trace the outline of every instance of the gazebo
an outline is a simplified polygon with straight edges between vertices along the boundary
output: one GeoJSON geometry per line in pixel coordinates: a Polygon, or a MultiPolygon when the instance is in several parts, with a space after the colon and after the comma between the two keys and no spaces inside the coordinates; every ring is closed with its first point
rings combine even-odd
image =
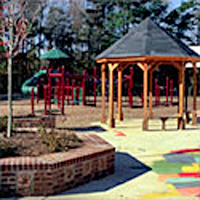
{"type": "Polygon", "coordinates": [[[153,114],[152,110],[153,106],[152,95],[152,82],[153,72],[161,65],[172,66],[176,68],[178,72],[179,102],[179,107],[177,116],[182,119],[184,114],[184,92],[185,64],[190,61],[193,65],[193,78],[194,76],[193,104],[192,123],[195,124],[197,119],[196,114],[197,84],[197,72],[196,63],[200,61],[200,56],[188,47],[185,44],[168,33],[150,18],[147,18],[142,22],[133,30],[132,30],[95,58],[97,63],[101,63],[102,83],[102,113],[101,122],[105,123],[107,119],[105,115],[105,87],[106,71],[107,65],[109,70],[109,105],[108,122],[110,127],[115,127],[114,108],[114,82],[113,78],[114,70],[117,70],[118,76],[118,119],[123,120],[122,105],[122,74],[124,69],[130,65],[135,64],[143,70],[143,97],[144,101],[143,106],[143,130],[148,130],[148,120],[152,118],[153,114]],[[148,110],[148,90],[149,92],[149,113],[148,110]]]}

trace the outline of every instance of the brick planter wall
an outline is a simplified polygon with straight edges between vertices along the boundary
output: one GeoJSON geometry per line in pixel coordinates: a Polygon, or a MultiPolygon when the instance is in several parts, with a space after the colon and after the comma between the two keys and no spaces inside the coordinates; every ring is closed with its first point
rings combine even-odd
{"type": "Polygon", "coordinates": [[[14,118],[13,121],[15,125],[16,128],[26,128],[41,127],[39,126],[43,125],[47,128],[51,128],[50,127],[54,128],[55,126],[55,116],[38,116],[36,117],[14,118]]]}
{"type": "Polygon", "coordinates": [[[17,195],[25,196],[50,195],[55,194],[84,183],[88,182],[93,179],[97,179],[105,176],[114,172],[114,158],[115,150],[112,146],[96,135],[91,134],[89,135],[81,135],[80,137],[84,143],[83,147],[72,149],[66,152],[62,152],[58,153],[48,154],[36,157],[24,157],[8,158],[0,159],[0,190],[4,192],[8,192],[17,195]]]}

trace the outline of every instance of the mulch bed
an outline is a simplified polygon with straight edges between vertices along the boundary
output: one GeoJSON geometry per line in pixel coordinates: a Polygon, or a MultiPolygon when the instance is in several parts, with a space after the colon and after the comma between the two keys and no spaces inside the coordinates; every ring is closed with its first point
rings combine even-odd
{"type": "Polygon", "coordinates": [[[82,141],[73,133],[68,131],[55,131],[54,133],[50,134],[46,134],[42,135],[38,132],[27,132],[23,131],[21,132],[17,132],[12,134],[11,138],[9,138],[5,137],[6,133],[0,133],[0,158],[19,156],[38,156],[44,154],[69,150],[70,148],[74,148],[78,147],[82,145],[82,141]],[[53,148],[49,147],[52,146],[53,144],[53,148]],[[59,141],[60,143],[57,142],[59,141]]]}

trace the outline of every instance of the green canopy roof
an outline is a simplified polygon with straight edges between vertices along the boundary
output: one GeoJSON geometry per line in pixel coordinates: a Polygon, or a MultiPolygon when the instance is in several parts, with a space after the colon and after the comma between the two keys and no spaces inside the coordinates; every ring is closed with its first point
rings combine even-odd
{"type": "Polygon", "coordinates": [[[57,59],[69,58],[69,56],[60,50],[58,49],[52,49],[50,50],[41,56],[40,55],[40,59],[46,59],[50,60],[57,59]]]}

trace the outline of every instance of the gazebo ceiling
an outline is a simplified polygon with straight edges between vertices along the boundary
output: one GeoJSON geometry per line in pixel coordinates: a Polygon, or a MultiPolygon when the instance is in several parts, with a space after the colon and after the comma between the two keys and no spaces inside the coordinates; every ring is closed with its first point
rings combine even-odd
{"type": "Polygon", "coordinates": [[[99,62],[114,61],[119,60],[117,61],[145,60],[158,59],[178,61],[187,61],[192,59],[196,60],[200,60],[200,56],[181,41],[175,38],[157,24],[153,22],[151,18],[147,18],[139,24],[138,27],[132,30],[100,54],[96,57],[96,61],[99,62]]]}

